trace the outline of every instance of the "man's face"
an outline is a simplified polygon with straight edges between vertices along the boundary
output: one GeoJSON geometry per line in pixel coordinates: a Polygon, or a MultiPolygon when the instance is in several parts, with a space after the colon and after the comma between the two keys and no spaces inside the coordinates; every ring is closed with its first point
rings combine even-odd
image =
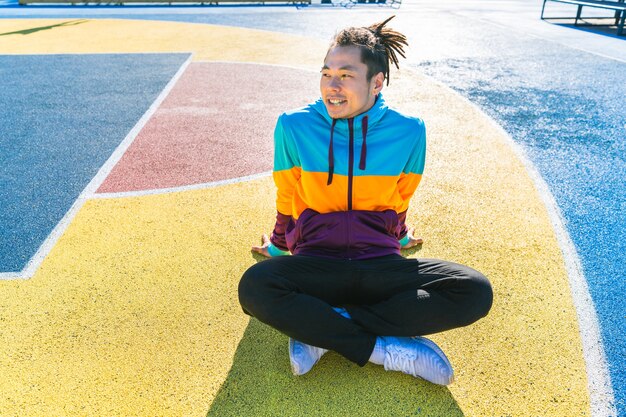
{"type": "Polygon", "coordinates": [[[333,118],[351,118],[367,111],[373,106],[376,96],[382,88],[384,77],[382,72],[375,75],[371,80],[367,81],[367,66],[361,60],[361,50],[355,46],[339,46],[331,49],[327,55],[321,73],[320,87],[322,98],[329,114],[333,118]]]}

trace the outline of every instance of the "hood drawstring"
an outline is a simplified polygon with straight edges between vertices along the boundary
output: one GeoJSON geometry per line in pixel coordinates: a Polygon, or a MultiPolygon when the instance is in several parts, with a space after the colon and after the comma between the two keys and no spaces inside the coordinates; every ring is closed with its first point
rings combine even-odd
{"type": "Polygon", "coordinates": [[[337,120],[338,119],[333,119],[331,124],[330,141],[328,153],[328,164],[329,162],[328,178],[327,185],[330,185],[332,182],[334,170],[334,165],[333,142],[333,136],[334,130],[337,120]]]}
{"type": "MultiPolygon", "coordinates": [[[[328,153],[328,164],[329,164],[327,185],[331,185],[332,183],[334,171],[334,157],[333,140],[334,130],[337,120],[338,119],[332,119],[331,129],[330,134],[330,141],[328,153]]],[[[366,170],[366,162],[367,150],[366,139],[368,127],[368,116],[364,116],[362,120],[362,131],[363,143],[361,149],[359,168],[361,170],[366,170]]],[[[352,123],[350,123],[350,128],[352,128],[352,123]]]]}
{"type": "Polygon", "coordinates": [[[359,167],[360,170],[365,170],[366,168],[366,151],[367,153],[366,144],[366,140],[368,125],[368,116],[364,116],[362,120],[362,131],[363,143],[361,149],[361,151],[359,167]]]}

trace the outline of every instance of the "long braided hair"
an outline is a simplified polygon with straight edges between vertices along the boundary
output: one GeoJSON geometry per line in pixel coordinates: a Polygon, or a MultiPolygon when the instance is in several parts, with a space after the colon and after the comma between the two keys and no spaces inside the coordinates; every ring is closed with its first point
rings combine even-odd
{"type": "Polygon", "coordinates": [[[399,63],[398,54],[405,59],[404,46],[408,46],[406,36],[390,28],[384,27],[388,22],[396,16],[394,15],[382,22],[374,24],[368,27],[351,27],[340,31],[331,43],[329,50],[338,46],[356,46],[360,48],[361,52],[361,61],[368,66],[367,80],[369,80],[377,73],[382,72],[387,80],[387,86],[389,83],[390,61],[399,69],[399,63]]]}

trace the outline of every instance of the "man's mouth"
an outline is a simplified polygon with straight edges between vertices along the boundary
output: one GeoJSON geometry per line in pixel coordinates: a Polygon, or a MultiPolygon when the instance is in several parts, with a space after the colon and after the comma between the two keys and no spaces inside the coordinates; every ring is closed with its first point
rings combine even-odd
{"type": "Polygon", "coordinates": [[[339,106],[346,102],[346,100],[342,99],[327,99],[328,103],[334,106],[339,106]]]}

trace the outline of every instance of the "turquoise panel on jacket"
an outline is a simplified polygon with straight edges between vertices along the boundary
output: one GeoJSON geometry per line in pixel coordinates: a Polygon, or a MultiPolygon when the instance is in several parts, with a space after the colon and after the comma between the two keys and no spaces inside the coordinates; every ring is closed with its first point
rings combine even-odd
{"type": "MultiPolygon", "coordinates": [[[[381,94],[369,111],[354,118],[353,130],[354,138],[354,148],[353,175],[398,176],[401,172],[423,174],[426,144],[424,124],[419,118],[408,117],[414,123],[407,123],[407,117],[386,106],[381,94]],[[359,170],[359,163],[363,146],[362,124],[367,116],[366,153],[366,170],[359,170]]],[[[279,171],[298,166],[309,172],[329,172],[329,150],[332,121],[323,102],[319,99],[316,103],[285,113],[280,117],[275,130],[275,156],[274,170],[279,171]],[[294,136],[292,126],[302,126],[307,125],[307,135],[294,136]]],[[[347,119],[338,119],[333,132],[334,174],[348,176],[349,156],[349,128],[347,119]]]]}

